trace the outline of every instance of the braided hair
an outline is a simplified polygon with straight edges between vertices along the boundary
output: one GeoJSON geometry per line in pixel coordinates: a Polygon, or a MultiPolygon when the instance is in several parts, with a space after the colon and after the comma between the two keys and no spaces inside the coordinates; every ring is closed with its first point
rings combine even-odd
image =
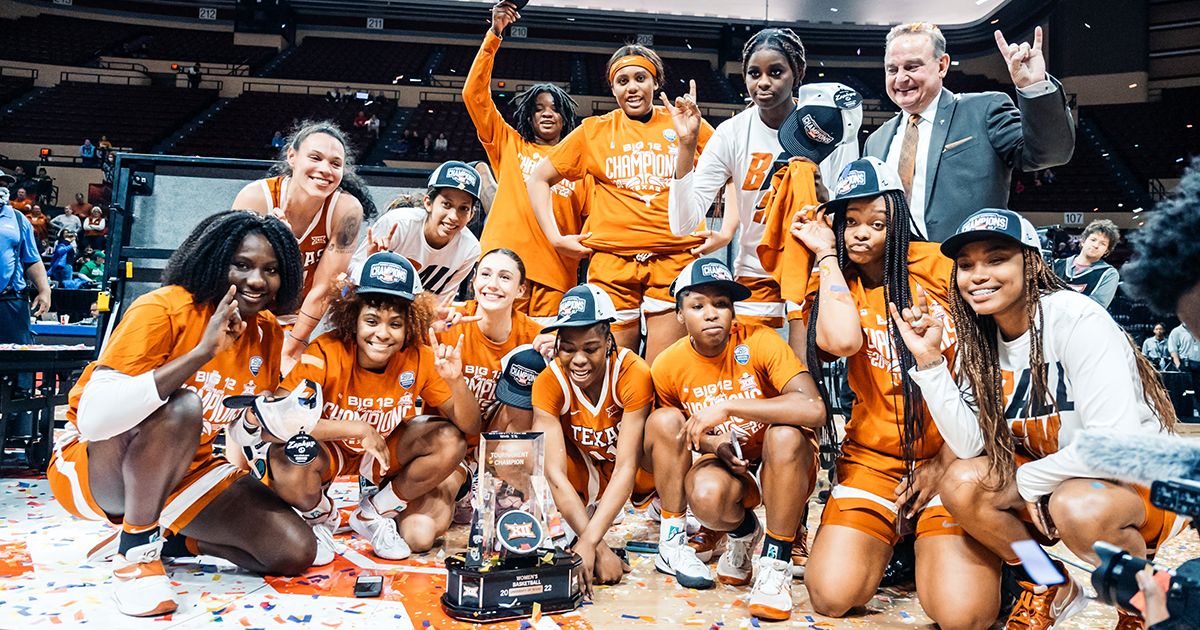
{"type": "Polygon", "coordinates": [[[562,120],[562,127],[560,138],[569,134],[578,125],[578,117],[576,112],[577,104],[569,94],[559,86],[552,83],[538,83],[514,97],[511,102],[514,108],[513,115],[513,126],[522,138],[529,142],[536,142],[537,138],[532,123],[533,117],[537,110],[538,95],[548,92],[553,100],[554,109],[560,116],[562,120]]]}
{"type": "Polygon", "coordinates": [[[320,133],[332,137],[342,145],[344,152],[343,173],[339,188],[352,196],[359,201],[362,207],[364,221],[373,218],[376,212],[376,206],[365,181],[356,173],[352,146],[343,131],[332,121],[315,121],[307,120],[300,123],[299,127],[287,137],[278,159],[269,171],[269,176],[292,175],[292,168],[287,159],[288,150],[299,151],[303,141],[313,134],[320,133]]]}
{"type": "MultiPolygon", "coordinates": [[[[912,299],[908,270],[909,241],[922,241],[921,237],[910,234],[911,215],[902,191],[887,191],[882,194],[885,203],[886,225],[882,280],[885,304],[894,303],[900,309],[911,307],[912,299]]],[[[887,331],[890,348],[894,356],[902,386],[903,406],[903,418],[896,418],[902,428],[902,454],[908,473],[908,484],[912,481],[917,451],[926,431],[921,390],[908,373],[917,363],[902,339],[894,321],[887,316],[887,331]]],[[[820,435],[822,453],[832,454],[838,450],[838,445],[828,393],[823,386],[823,370],[816,339],[816,325],[820,303],[819,294],[814,296],[808,321],[806,361],[820,389],[826,408],[826,424],[820,435]]],[[[844,273],[852,264],[848,257],[845,241],[846,212],[842,211],[834,214],[833,231],[835,235],[837,264],[844,273]]]]}
{"type": "MultiPolygon", "coordinates": [[[[958,268],[955,264],[951,279],[950,314],[956,325],[957,340],[958,382],[969,385],[969,401],[976,410],[989,462],[984,488],[997,491],[1011,480],[1016,470],[1015,439],[1005,414],[1004,385],[1000,365],[998,345],[999,332],[994,316],[978,314],[969,306],[958,289],[958,268]]],[[[1058,291],[1071,290],[1034,247],[1021,247],[1024,273],[1023,301],[1030,338],[1029,350],[1030,394],[1025,413],[1039,415],[1044,408],[1058,413],[1056,397],[1050,392],[1047,379],[1048,367],[1044,358],[1042,297],[1058,291]]],[[[1156,412],[1164,428],[1172,430],[1177,419],[1172,405],[1158,374],[1126,334],[1133,351],[1146,402],[1156,412]]]]}
{"type": "Polygon", "coordinates": [[[743,75],[746,73],[750,59],[754,53],[762,49],[773,50],[780,53],[787,60],[795,78],[795,84],[794,88],[799,86],[805,74],[806,66],[805,48],[799,36],[789,28],[766,28],[758,32],[747,41],[743,48],[742,55],[742,63],[743,75]]]}
{"type": "Polygon", "coordinates": [[[298,307],[303,280],[298,244],[290,228],[278,219],[243,210],[227,210],[207,217],[196,226],[167,262],[162,278],[163,285],[178,285],[189,291],[197,304],[217,305],[229,289],[229,268],[234,255],[248,234],[260,234],[270,243],[278,260],[280,280],[280,287],[268,309],[280,313],[292,312],[298,307]]]}

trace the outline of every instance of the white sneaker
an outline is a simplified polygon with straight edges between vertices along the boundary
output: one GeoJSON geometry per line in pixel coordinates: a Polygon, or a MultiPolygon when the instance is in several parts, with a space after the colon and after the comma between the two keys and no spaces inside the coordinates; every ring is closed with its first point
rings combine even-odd
{"type": "Polygon", "coordinates": [[[726,536],[727,542],[727,547],[718,560],[717,569],[717,579],[724,584],[739,586],[749,584],[753,573],[753,562],[754,554],[763,536],[762,526],[756,520],[755,530],[749,535],[744,537],[726,536]]]}
{"type": "Polygon", "coordinates": [[[388,560],[401,560],[407,558],[411,555],[411,549],[399,534],[394,518],[378,514],[370,504],[369,500],[363,500],[350,517],[350,525],[352,530],[371,543],[375,555],[388,560]]]}
{"type": "Polygon", "coordinates": [[[695,550],[688,545],[685,536],[685,525],[682,519],[666,519],[662,526],[667,530],[660,539],[658,552],[655,562],[655,569],[663,574],[673,575],[681,586],[694,589],[708,589],[714,586],[712,575],[707,566],[697,558],[695,550]]]}
{"type": "Polygon", "coordinates": [[[661,502],[659,497],[655,496],[643,511],[643,512],[647,519],[653,522],[661,523],[662,519],[661,512],[661,502]]]}
{"type": "Polygon", "coordinates": [[[786,561],[762,556],[754,559],[755,577],[749,600],[749,612],[757,618],[775,621],[787,620],[790,616],[793,605],[791,593],[792,575],[790,563],[786,561]]]}
{"type": "Polygon", "coordinates": [[[87,552],[85,563],[97,563],[111,560],[119,552],[119,540],[120,530],[118,529],[103,539],[87,552]]]}
{"type": "Polygon", "coordinates": [[[119,611],[128,616],[145,617],[169,614],[177,610],[178,606],[177,596],[171,587],[160,558],[162,543],[160,539],[131,549],[127,554],[116,554],[112,561],[112,572],[114,579],[113,598],[119,611]]]}

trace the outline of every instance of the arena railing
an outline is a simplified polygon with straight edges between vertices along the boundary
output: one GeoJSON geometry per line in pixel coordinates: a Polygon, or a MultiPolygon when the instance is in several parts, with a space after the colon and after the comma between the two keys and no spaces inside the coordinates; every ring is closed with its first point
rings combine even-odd
{"type": "Polygon", "coordinates": [[[0,76],[8,76],[36,80],[39,74],[37,68],[31,68],[4,66],[0,66],[0,76]]]}

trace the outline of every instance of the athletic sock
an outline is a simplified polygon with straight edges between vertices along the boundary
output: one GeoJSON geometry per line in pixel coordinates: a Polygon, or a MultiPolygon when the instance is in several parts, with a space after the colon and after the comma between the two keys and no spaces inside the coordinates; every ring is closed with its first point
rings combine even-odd
{"type": "Polygon", "coordinates": [[[192,556],[198,554],[191,549],[195,542],[181,534],[174,534],[165,536],[161,555],[164,557],[174,558],[192,556]]]}
{"type": "Polygon", "coordinates": [[[662,520],[670,518],[680,518],[685,516],[685,512],[674,512],[664,509],[660,509],[660,516],[662,520]]]}
{"type": "Polygon", "coordinates": [[[157,522],[147,525],[133,525],[125,521],[122,525],[122,530],[119,536],[119,546],[118,550],[120,554],[124,555],[130,550],[139,546],[150,543],[159,533],[159,526],[157,522]]]}
{"type": "Polygon", "coordinates": [[[752,535],[758,524],[758,520],[752,510],[744,510],[744,519],[733,530],[727,533],[730,537],[744,538],[752,535]]]}
{"type": "Polygon", "coordinates": [[[681,533],[686,534],[686,521],[683,515],[668,517],[664,514],[660,524],[660,535],[659,544],[662,545],[674,540],[678,536],[681,541],[686,537],[679,534],[681,533]]]}
{"type": "Polygon", "coordinates": [[[402,511],[406,508],[407,504],[406,500],[398,495],[395,490],[395,483],[388,483],[383,487],[367,501],[378,515],[383,515],[390,516],[402,511]]]}
{"type": "Polygon", "coordinates": [[[315,507],[306,511],[299,511],[300,516],[310,525],[313,525],[325,521],[334,509],[330,498],[326,495],[322,494],[321,499],[315,507]]]}
{"type": "Polygon", "coordinates": [[[767,557],[787,561],[791,556],[794,536],[788,537],[779,536],[771,532],[768,527],[765,535],[763,547],[761,555],[767,557]]]}

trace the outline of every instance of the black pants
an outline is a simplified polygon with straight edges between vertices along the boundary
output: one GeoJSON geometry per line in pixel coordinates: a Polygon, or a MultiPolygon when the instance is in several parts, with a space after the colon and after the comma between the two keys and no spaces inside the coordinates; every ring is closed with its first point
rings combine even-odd
{"type": "MultiPolygon", "coordinates": [[[[8,292],[0,296],[0,343],[30,344],[32,339],[30,328],[30,303],[27,297],[21,293],[8,292]]],[[[5,430],[0,433],[0,453],[8,435],[28,435],[32,428],[32,415],[29,413],[15,414],[3,423],[5,430]]],[[[0,378],[15,378],[16,387],[27,391],[33,387],[33,373],[23,373],[12,376],[5,376],[0,378]]]]}

